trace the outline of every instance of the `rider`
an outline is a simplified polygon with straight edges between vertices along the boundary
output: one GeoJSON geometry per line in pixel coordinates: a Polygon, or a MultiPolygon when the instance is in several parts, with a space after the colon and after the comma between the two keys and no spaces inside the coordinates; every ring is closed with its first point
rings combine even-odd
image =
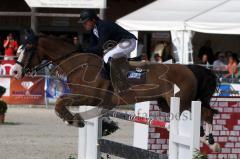
{"type": "Polygon", "coordinates": [[[87,31],[91,31],[91,44],[88,49],[84,49],[84,52],[93,53],[97,54],[103,58],[105,65],[110,63],[112,75],[114,73],[114,77],[118,79],[117,82],[113,80],[113,84],[117,87],[119,92],[125,91],[128,87],[126,81],[125,83],[128,69],[128,63],[126,59],[130,57],[130,53],[134,50],[136,46],[136,42],[137,38],[132,34],[118,25],[116,23],[100,19],[93,10],[88,9],[86,10],[82,10],[80,14],[80,19],[79,21],[87,31]],[[103,45],[108,41],[114,41],[118,44],[104,55],[103,50],[103,45]]]}

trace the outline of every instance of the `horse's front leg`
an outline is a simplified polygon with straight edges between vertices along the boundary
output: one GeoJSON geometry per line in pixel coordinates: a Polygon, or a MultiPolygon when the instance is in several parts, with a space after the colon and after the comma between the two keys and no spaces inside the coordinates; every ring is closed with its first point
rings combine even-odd
{"type": "Polygon", "coordinates": [[[211,150],[215,152],[219,152],[221,149],[220,144],[214,141],[214,137],[212,133],[212,127],[213,117],[215,113],[216,115],[216,110],[210,108],[202,107],[202,116],[201,116],[203,121],[204,121],[206,125],[205,128],[205,133],[202,132],[201,141],[207,145],[211,150]]]}
{"type": "Polygon", "coordinates": [[[65,121],[70,125],[78,127],[83,127],[85,126],[83,118],[79,115],[79,113],[74,114],[70,112],[67,108],[67,106],[72,106],[76,105],[74,98],[73,98],[70,96],[66,96],[58,98],[55,106],[55,111],[58,116],[65,121]]]}

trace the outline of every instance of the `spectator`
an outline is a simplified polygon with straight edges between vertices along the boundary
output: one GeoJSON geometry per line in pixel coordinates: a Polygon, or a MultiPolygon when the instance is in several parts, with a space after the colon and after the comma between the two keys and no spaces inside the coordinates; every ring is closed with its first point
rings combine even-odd
{"type": "Polygon", "coordinates": [[[226,61],[229,57],[230,56],[234,53],[233,52],[229,50],[225,52],[224,54],[226,61]]]}
{"type": "Polygon", "coordinates": [[[174,56],[172,56],[170,44],[166,41],[164,41],[163,45],[164,43],[164,48],[162,54],[162,60],[163,62],[167,61],[174,58],[172,57],[174,56]]]}
{"type": "Polygon", "coordinates": [[[228,74],[224,76],[227,78],[228,77],[237,77],[238,73],[238,65],[239,61],[237,56],[238,55],[234,53],[232,54],[228,57],[228,64],[226,68],[227,68],[228,72],[228,74]]]}
{"type": "Polygon", "coordinates": [[[213,70],[220,71],[225,71],[226,69],[227,62],[225,58],[224,53],[220,52],[217,52],[216,55],[217,60],[214,61],[213,66],[213,70]]]}
{"type": "Polygon", "coordinates": [[[82,48],[80,44],[79,39],[77,36],[74,36],[73,39],[72,43],[73,43],[77,50],[82,51],[82,48]]]}
{"type": "Polygon", "coordinates": [[[141,61],[143,62],[147,62],[148,61],[148,57],[147,54],[143,53],[141,56],[141,61]]]}
{"type": "Polygon", "coordinates": [[[208,56],[207,54],[203,54],[201,60],[200,58],[200,62],[198,63],[205,65],[209,65],[209,61],[208,56]]]}
{"type": "Polygon", "coordinates": [[[4,59],[2,58],[4,54],[3,53],[3,49],[4,51],[3,47],[3,43],[2,45],[3,41],[2,37],[0,37],[0,60],[4,59]]]}
{"type": "Polygon", "coordinates": [[[138,39],[137,50],[137,54],[139,55],[144,54],[144,52],[145,46],[144,48],[143,40],[142,39],[138,39]]]}
{"type": "Polygon", "coordinates": [[[164,42],[163,41],[159,41],[161,42],[155,46],[154,51],[153,58],[152,56],[151,60],[156,61],[155,55],[159,60],[159,62],[162,62],[162,56],[164,48],[164,42]],[[159,56],[158,58],[156,54],[160,55],[159,56]]]}
{"type": "Polygon", "coordinates": [[[155,53],[157,54],[154,54],[154,62],[158,63],[162,63],[161,56],[160,58],[159,54],[155,53]]]}
{"type": "Polygon", "coordinates": [[[207,40],[205,44],[200,48],[198,56],[199,59],[202,60],[204,54],[206,54],[208,58],[208,62],[211,64],[213,64],[214,58],[213,51],[211,47],[211,41],[209,40],[207,40]]]}
{"type": "Polygon", "coordinates": [[[79,44],[79,40],[77,36],[74,36],[73,39],[73,44],[76,46],[80,45],[79,44]]]}
{"type": "Polygon", "coordinates": [[[18,48],[18,44],[16,40],[14,40],[13,36],[10,32],[10,35],[9,33],[6,40],[4,40],[3,48],[4,47],[5,49],[4,60],[14,60],[14,57],[16,52],[18,48]]]}

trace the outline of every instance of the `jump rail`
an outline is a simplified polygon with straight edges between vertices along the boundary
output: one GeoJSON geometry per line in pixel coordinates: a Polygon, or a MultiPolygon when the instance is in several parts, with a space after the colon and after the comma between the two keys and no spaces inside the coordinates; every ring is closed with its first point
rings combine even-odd
{"type": "Polygon", "coordinates": [[[169,130],[170,129],[170,125],[169,122],[162,121],[160,120],[147,118],[139,116],[137,116],[125,113],[114,111],[109,111],[106,116],[108,116],[120,119],[129,121],[142,124],[148,125],[154,127],[165,128],[169,130]]]}
{"type": "Polygon", "coordinates": [[[168,156],[166,155],[162,155],[158,153],[153,152],[135,147],[134,147],[120,143],[119,143],[104,139],[100,139],[98,140],[99,146],[99,150],[104,153],[109,154],[120,157],[130,159],[168,159],[168,156]]]}
{"type": "MultiPolygon", "coordinates": [[[[192,101],[191,113],[188,111],[183,111],[182,115],[186,120],[179,120],[180,104],[180,99],[176,97],[171,97],[171,111],[170,113],[174,115],[173,119],[170,119],[170,123],[154,119],[145,118],[145,117],[136,116],[119,112],[109,111],[107,114],[112,117],[148,125],[158,127],[170,129],[169,134],[169,153],[168,159],[192,159],[195,149],[199,149],[200,145],[200,124],[201,106],[201,102],[197,101],[192,101]]],[[[95,123],[92,125],[87,125],[83,128],[79,129],[79,154],[78,159],[100,159],[101,152],[113,155],[130,159],[143,159],[140,157],[151,159],[166,159],[167,157],[159,154],[138,148],[107,140],[101,139],[101,127],[99,123],[97,118],[95,119],[90,119],[95,123]]],[[[137,131],[142,131],[140,130],[134,130],[137,131]]],[[[141,138],[138,139],[141,140],[141,138]]]]}

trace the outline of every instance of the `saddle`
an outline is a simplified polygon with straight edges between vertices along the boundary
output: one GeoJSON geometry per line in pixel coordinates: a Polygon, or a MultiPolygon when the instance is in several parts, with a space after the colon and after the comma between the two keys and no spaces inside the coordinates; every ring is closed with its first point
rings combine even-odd
{"type": "MultiPolygon", "coordinates": [[[[131,61],[141,61],[142,57],[140,56],[138,56],[134,58],[128,58],[123,57],[115,59],[112,59],[109,67],[106,63],[105,66],[105,70],[103,74],[103,78],[110,79],[114,88],[115,92],[119,93],[124,91],[128,89],[132,86],[135,85],[144,84],[146,80],[146,72],[143,71],[143,69],[137,66],[137,67],[128,63],[131,61]],[[110,71],[110,76],[111,77],[107,78],[106,74],[107,72],[109,74],[110,71]]],[[[108,41],[103,45],[104,54],[111,50],[112,49],[117,45],[117,42],[113,41],[108,41]]]]}
{"type": "Polygon", "coordinates": [[[112,84],[116,92],[121,93],[119,92],[123,92],[131,87],[135,85],[139,85],[147,83],[146,82],[146,70],[141,66],[144,66],[144,64],[140,62],[129,62],[126,58],[122,57],[124,58],[113,59],[111,62],[110,67],[110,78],[112,82],[112,84]]]}

